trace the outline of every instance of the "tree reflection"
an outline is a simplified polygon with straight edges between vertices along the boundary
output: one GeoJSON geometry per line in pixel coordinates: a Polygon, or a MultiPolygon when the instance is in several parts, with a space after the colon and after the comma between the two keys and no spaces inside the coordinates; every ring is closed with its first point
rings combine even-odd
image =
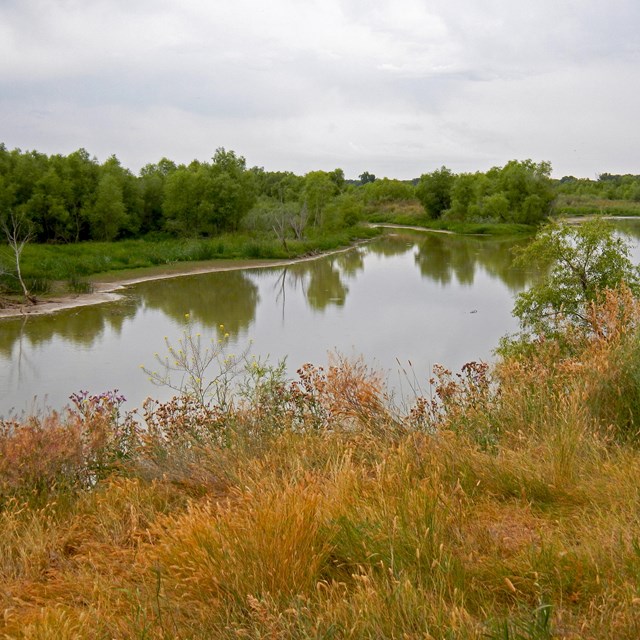
{"type": "Polygon", "coordinates": [[[355,277],[357,273],[364,270],[364,253],[360,248],[356,248],[336,255],[335,261],[342,271],[344,275],[351,278],[355,277]]]}
{"type": "Polygon", "coordinates": [[[373,254],[387,257],[391,257],[405,253],[412,248],[416,239],[424,237],[424,233],[414,234],[408,233],[386,233],[368,246],[368,250],[373,254]]]}
{"type": "Polygon", "coordinates": [[[143,304],[147,307],[160,310],[169,316],[179,321],[183,320],[186,313],[190,314],[193,321],[198,322],[207,327],[215,327],[218,334],[227,332],[234,336],[248,328],[254,320],[259,297],[257,287],[243,271],[229,271],[183,277],[138,284],[133,290],[140,298],[143,304]],[[224,324],[224,329],[220,329],[220,324],[224,324]]]}
{"type": "Polygon", "coordinates": [[[292,291],[302,287],[306,299],[310,307],[316,310],[322,311],[330,305],[341,306],[345,304],[347,294],[349,290],[344,281],[344,276],[354,278],[358,272],[364,270],[364,252],[360,249],[355,249],[315,260],[299,262],[285,268],[276,286],[278,290],[277,299],[283,302],[283,315],[286,296],[286,290],[292,291]]]}
{"type": "Polygon", "coordinates": [[[343,306],[348,292],[348,288],[342,281],[340,271],[334,267],[334,260],[320,260],[314,262],[314,268],[310,270],[310,275],[306,290],[306,294],[309,304],[313,309],[320,310],[324,310],[329,304],[333,304],[337,306],[343,306]]]}
{"type": "Polygon", "coordinates": [[[424,235],[417,244],[417,250],[414,255],[416,264],[419,268],[422,275],[443,285],[449,284],[454,276],[459,284],[471,286],[474,281],[476,271],[480,266],[491,276],[499,279],[513,292],[519,291],[526,286],[530,278],[524,271],[513,266],[513,248],[529,241],[526,239],[501,239],[441,234],[424,235]]]}
{"type": "Polygon", "coordinates": [[[7,358],[11,358],[15,345],[23,346],[25,339],[30,346],[38,346],[59,338],[90,348],[103,333],[106,327],[111,327],[119,336],[125,319],[134,317],[137,307],[127,301],[117,302],[64,310],[52,314],[3,320],[0,333],[0,354],[7,358]]]}

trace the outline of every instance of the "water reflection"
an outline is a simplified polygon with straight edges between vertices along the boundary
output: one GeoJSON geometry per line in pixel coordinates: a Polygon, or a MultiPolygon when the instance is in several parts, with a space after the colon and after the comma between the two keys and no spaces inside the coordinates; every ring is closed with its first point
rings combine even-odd
{"type": "Polygon", "coordinates": [[[636,218],[630,219],[619,219],[614,221],[614,225],[621,235],[629,237],[635,240],[640,240],[640,218],[636,218]]]}
{"type": "MultiPolygon", "coordinates": [[[[274,294],[277,302],[281,305],[282,313],[285,313],[287,293],[301,291],[311,308],[317,311],[324,311],[329,305],[344,306],[349,289],[345,280],[355,278],[358,273],[364,271],[364,250],[358,247],[348,251],[318,259],[296,263],[283,268],[273,287],[274,294]]],[[[269,278],[269,270],[264,270],[263,274],[269,278]]]]}
{"type": "Polygon", "coordinates": [[[131,294],[137,297],[143,306],[161,311],[176,321],[182,321],[186,313],[190,314],[192,320],[208,328],[214,328],[219,336],[225,333],[235,336],[246,331],[255,319],[256,309],[259,302],[258,288],[250,278],[248,271],[227,271],[137,284],[131,288],[131,294]],[[220,329],[220,324],[224,324],[224,328],[220,329]]]}
{"type": "MultiPolygon", "coordinates": [[[[48,394],[59,408],[72,392],[83,388],[98,392],[119,387],[135,406],[157,392],[139,372],[140,363],[149,364],[154,352],[162,348],[164,335],[174,339],[183,331],[186,312],[198,327],[218,334],[230,332],[232,341],[243,347],[249,335],[254,340],[256,356],[269,354],[275,359],[287,357],[293,368],[306,361],[321,364],[329,349],[363,356],[389,370],[399,361],[410,361],[426,373],[436,361],[456,369],[469,359],[488,358],[502,335],[517,328],[511,313],[514,295],[526,285],[530,276],[512,267],[512,246],[525,240],[467,237],[415,232],[395,232],[353,250],[283,267],[214,273],[142,283],[126,289],[122,301],[63,311],[49,316],[0,320],[0,417],[13,407],[25,408],[36,393],[40,398],[48,394]]],[[[623,228],[629,236],[640,240],[640,224],[627,223],[623,228]]]]}
{"type": "Polygon", "coordinates": [[[453,278],[460,284],[469,286],[473,285],[478,268],[482,267],[487,273],[503,282],[511,292],[520,291],[528,282],[528,275],[522,270],[513,267],[513,247],[527,243],[528,239],[501,239],[465,236],[453,236],[442,234],[428,234],[418,241],[415,256],[415,262],[423,276],[445,285],[451,283],[453,278]]]}
{"type": "MultiPolygon", "coordinates": [[[[221,334],[227,332],[234,336],[247,333],[255,318],[260,299],[257,283],[263,278],[272,278],[273,269],[230,271],[190,276],[137,284],[127,289],[127,298],[121,302],[62,311],[51,316],[4,320],[0,324],[0,356],[10,362],[17,344],[19,354],[26,343],[33,348],[58,338],[86,348],[90,348],[110,327],[119,335],[125,320],[134,318],[138,309],[157,309],[179,323],[188,312],[194,321],[221,334]]],[[[349,293],[348,280],[355,280],[363,273],[367,254],[390,258],[413,252],[415,262],[422,276],[444,286],[454,281],[469,286],[473,285],[477,269],[481,266],[492,276],[500,279],[512,291],[518,291],[528,283],[526,274],[512,268],[512,248],[519,241],[435,234],[403,232],[385,235],[369,245],[315,260],[296,263],[280,269],[271,290],[284,315],[288,295],[301,292],[312,310],[323,312],[329,307],[344,307],[349,293]]]]}
{"type": "Polygon", "coordinates": [[[112,329],[117,335],[121,333],[125,319],[134,317],[136,313],[136,305],[126,301],[121,302],[64,310],[48,316],[35,316],[7,319],[0,322],[0,357],[10,359],[16,345],[35,347],[45,344],[55,339],[61,339],[89,349],[104,333],[107,328],[112,329]]]}
{"type": "Polygon", "coordinates": [[[368,246],[368,250],[372,253],[379,256],[390,257],[401,255],[405,253],[413,247],[414,243],[425,235],[424,233],[417,233],[413,234],[409,231],[401,233],[389,233],[379,238],[368,246]]]}

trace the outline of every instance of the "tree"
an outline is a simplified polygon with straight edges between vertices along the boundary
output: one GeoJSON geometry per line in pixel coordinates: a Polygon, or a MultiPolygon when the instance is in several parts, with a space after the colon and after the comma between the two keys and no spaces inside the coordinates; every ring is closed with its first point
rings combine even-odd
{"type": "Polygon", "coordinates": [[[90,232],[89,219],[98,184],[100,168],[96,159],[91,157],[85,149],[81,148],[66,157],[66,175],[71,187],[69,207],[69,236],[71,240],[76,242],[89,238],[90,232]]]}
{"type": "Polygon", "coordinates": [[[236,156],[235,152],[220,148],[215,151],[210,171],[211,179],[210,190],[206,193],[213,207],[213,214],[210,220],[215,232],[237,230],[242,219],[249,211],[256,201],[256,192],[253,174],[246,170],[246,162],[243,156],[236,156]]]}
{"type": "Polygon", "coordinates": [[[369,173],[368,171],[364,171],[363,173],[359,175],[360,183],[362,185],[375,182],[376,178],[377,177],[373,174],[369,173]]]}
{"type": "Polygon", "coordinates": [[[539,223],[549,215],[554,196],[550,178],[551,164],[545,161],[536,163],[531,160],[518,161],[512,160],[499,170],[497,181],[498,190],[504,194],[508,202],[508,219],[511,221],[534,225],[539,223]]]}
{"type": "Polygon", "coordinates": [[[199,235],[204,232],[205,222],[202,218],[203,187],[202,183],[205,178],[204,174],[191,167],[180,166],[166,178],[164,186],[164,195],[162,208],[168,230],[180,235],[191,236],[199,235]]]}
{"type": "Polygon", "coordinates": [[[588,304],[598,300],[605,289],[614,289],[624,282],[636,296],[640,293],[640,269],[629,260],[629,245],[625,240],[615,235],[613,227],[603,219],[593,219],[576,226],[552,223],[542,228],[532,243],[519,252],[516,265],[546,270],[546,274],[539,282],[517,297],[513,313],[520,321],[522,329],[542,335],[552,335],[559,322],[563,321],[588,326],[588,304]]]}
{"type": "Polygon", "coordinates": [[[443,166],[441,168],[431,173],[422,175],[416,189],[416,195],[424,207],[430,218],[437,219],[451,206],[451,196],[455,178],[454,174],[447,167],[443,166]]]}
{"type": "Polygon", "coordinates": [[[246,169],[245,158],[237,156],[234,152],[220,148],[215,151],[212,164],[194,161],[187,167],[181,166],[167,176],[165,181],[163,209],[167,224],[167,228],[181,235],[212,235],[222,231],[237,230],[239,223],[256,201],[255,178],[254,174],[246,169]]]}
{"type": "Polygon", "coordinates": [[[90,215],[92,233],[93,239],[111,241],[115,239],[125,222],[126,212],[123,200],[123,192],[122,187],[117,177],[111,173],[104,173],[100,179],[97,190],[96,200],[90,215]]]}
{"type": "Polygon", "coordinates": [[[336,185],[329,173],[319,170],[306,173],[304,180],[304,189],[303,193],[306,204],[311,215],[312,221],[316,226],[321,227],[323,223],[323,213],[325,208],[336,192],[336,185]]]}
{"type": "Polygon", "coordinates": [[[22,289],[25,300],[31,304],[36,304],[36,299],[30,292],[23,278],[21,268],[21,255],[26,244],[30,241],[33,236],[28,222],[23,215],[19,215],[12,212],[6,218],[2,220],[2,227],[13,254],[16,270],[16,276],[22,289]]]}
{"type": "Polygon", "coordinates": [[[164,226],[163,205],[165,183],[168,175],[172,174],[176,169],[175,164],[163,157],[158,164],[146,164],[140,171],[138,180],[141,203],[140,232],[144,234],[150,231],[159,231],[164,226]]]}

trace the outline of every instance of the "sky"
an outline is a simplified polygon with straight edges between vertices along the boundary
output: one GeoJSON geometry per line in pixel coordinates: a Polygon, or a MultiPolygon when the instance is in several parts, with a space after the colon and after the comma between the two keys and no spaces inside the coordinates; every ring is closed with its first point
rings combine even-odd
{"type": "Polygon", "coordinates": [[[341,167],[349,179],[367,171],[379,177],[410,179],[445,165],[455,172],[484,171],[514,159],[552,162],[554,176],[597,177],[601,172],[640,174],[640,1],[631,0],[369,0],[0,0],[0,140],[9,148],[66,154],[83,147],[102,162],[114,153],[132,172],[163,157],[182,163],[210,159],[219,146],[245,157],[248,165],[299,173],[341,167]]]}

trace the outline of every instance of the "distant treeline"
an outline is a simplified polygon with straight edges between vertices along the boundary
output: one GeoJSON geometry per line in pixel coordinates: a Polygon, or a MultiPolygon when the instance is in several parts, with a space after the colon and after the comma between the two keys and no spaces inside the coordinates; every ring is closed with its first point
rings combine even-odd
{"type": "Polygon", "coordinates": [[[558,181],[551,180],[549,162],[513,161],[485,172],[454,174],[446,166],[411,181],[378,178],[365,170],[358,180],[346,180],[342,169],[309,172],[302,177],[291,172],[271,172],[259,167],[247,168],[245,158],[219,147],[209,162],[194,161],[185,166],[164,158],[157,163],[144,166],[136,176],[113,155],[101,164],[83,148],[66,156],[45,154],[34,151],[9,150],[0,143],[0,217],[13,213],[29,220],[37,241],[59,243],[144,237],[210,236],[240,230],[277,236],[281,241],[304,238],[312,229],[317,233],[351,226],[389,203],[413,204],[424,221],[439,219],[445,222],[512,222],[536,225],[551,213],[557,193],[640,201],[640,177],[603,175],[596,181],[568,177],[558,181]]]}
{"type": "Polygon", "coordinates": [[[604,173],[595,180],[576,178],[572,176],[565,176],[557,182],[557,193],[583,196],[590,196],[610,200],[622,200],[640,202],[640,175],[624,174],[625,175],[604,173]]]}

